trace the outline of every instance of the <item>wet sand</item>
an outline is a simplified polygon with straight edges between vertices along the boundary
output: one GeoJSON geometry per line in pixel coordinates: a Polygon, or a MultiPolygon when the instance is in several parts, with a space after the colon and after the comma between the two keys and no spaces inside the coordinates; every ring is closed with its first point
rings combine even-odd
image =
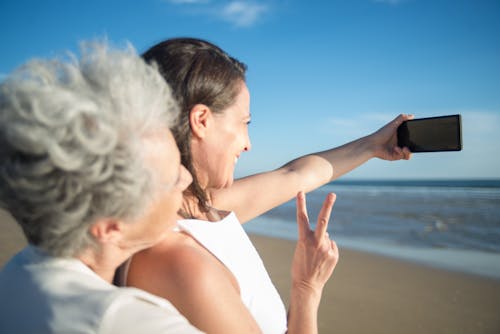
{"type": "MultiPolygon", "coordinates": [[[[398,333],[474,333],[500,333],[500,281],[462,273],[448,271],[376,255],[344,249],[341,249],[340,261],[332,277],[325,288],[319,312],[319,323],[320,333],[398,333]]],[[[290,285],[290,268],[295,242],[285,240],[252,235],[251,238],[259,251],[269,272],[283,299],[287,304],[290,285]]],[[[0,209],[0,268],[14,254],[25,246],[26,242],[19,228],[5,212],[0,209]]]]}
{"type": "MultiPolygon", "coordinates": [[[[319,312],[319,333],[473,333],[500,333],[500,281],[473,275],[443,270],[381,256],[344,249],[340,249],[340,260],[324,291],[319,312]]],[[[290,268],[295,242],[291,241],[258,236],[251,237],[283,299],[287,303],[290,285],[290,268]]]]}

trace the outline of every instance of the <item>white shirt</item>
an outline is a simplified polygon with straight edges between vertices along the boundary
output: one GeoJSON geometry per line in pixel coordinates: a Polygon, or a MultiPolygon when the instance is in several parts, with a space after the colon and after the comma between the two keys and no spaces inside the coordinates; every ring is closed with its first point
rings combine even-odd
{"type": "Polygon", "coordinates": [[[10,260],[0,273],[0,333],[38,333],[118,333],[122,334],[133,333],[202,333],[195,328],[166,300],[134,288],[119,288],[108,283],[77,259],[71,258],[57,258],[49,256],[29,245],[10,260]]]}
{"type": "Polygon", "coordinates": [[[285,307],[276,289],[271,280],[259,255],[235,214],[232,212],[218,222],[208,222],[203,220],[189,219],[178,221],[178,228],[189,234],[221,261],[233,274],[239,283],[242,300],[251,313],[263,332],[267,334],[284,334],[287,330],[287,316],[285,307]]]}

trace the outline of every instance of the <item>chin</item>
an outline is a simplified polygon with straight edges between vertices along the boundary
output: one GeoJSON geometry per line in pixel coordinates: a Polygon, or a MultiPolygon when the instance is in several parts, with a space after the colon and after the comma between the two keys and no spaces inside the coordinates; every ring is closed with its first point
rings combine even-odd
{"type": "Polygon", "coordinates": [[[231,179],[222,181],[214,186],[215,189],[219,189],[230,188],[228,187],[232,186],[234,180],[232,177],[231,179]]]}

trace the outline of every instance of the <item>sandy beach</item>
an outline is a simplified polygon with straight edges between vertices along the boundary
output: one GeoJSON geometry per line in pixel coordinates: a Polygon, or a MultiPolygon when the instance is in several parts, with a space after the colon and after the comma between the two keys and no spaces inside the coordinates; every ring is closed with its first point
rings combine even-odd
{"type": "MultiPolygon", "coordinates": [[[[500,281],[472,275],[442,270],[371,254],[341,249],[341,258],[333,276],[325,288],[319,312],[320,333],[457,333],[500,333],[500,281]]],[[[251,238],[259,251],[273,280],[284,300],[287,304],[290,285],[290,265],[295,245],[292,241],[252,235],[251,238]]],[[[0,267],[13,255],[25,246],[25,241],[19,228],[6,213],[0,210],[0,267]]]]}
{"type": "MultiPolygon", "coordinates": [[[[340,249],[340,260],[332,277],[325,288],[319,312],[319,333],[432,333],[500,333],[500,281],[467,274],[447,271],[428,267],[381,256],[344,249],[340,249]]],[[[268,270],[283,299],[287,302],[290,285],[290,277],[289,273],[295,242],[258,236],[250,236],[259,251],[268,270]]]]}

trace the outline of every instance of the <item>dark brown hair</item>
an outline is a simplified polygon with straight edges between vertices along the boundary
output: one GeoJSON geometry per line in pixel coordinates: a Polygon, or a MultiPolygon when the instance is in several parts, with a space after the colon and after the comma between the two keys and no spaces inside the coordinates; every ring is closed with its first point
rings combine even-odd
{"type": "Polygon", "coordinates": [[[188,38],[174,38],[159,43],[148,50],[143,54],[143,58],[150,63],[156,63],[162,76],[172,88],[173,94],[179,104],[181,113],[176,123],[172,130],[181,154],[181,160],[184,166],[189,170],[193,177],[193,183],[186,191],[194,195],[198,200],[198,204],[201,210],[206,212],[208,208],[208,199],[205,190],[201,188],[193,165],[191,153],[191,130],[189,117],[192,109],[196,104],[203,104],[207,106],[215,113],[220,113],[233,104],[241,88],[240,84],[245,81],[246,65],[234,58],[212,43],[200,39],[188,38]]]}

